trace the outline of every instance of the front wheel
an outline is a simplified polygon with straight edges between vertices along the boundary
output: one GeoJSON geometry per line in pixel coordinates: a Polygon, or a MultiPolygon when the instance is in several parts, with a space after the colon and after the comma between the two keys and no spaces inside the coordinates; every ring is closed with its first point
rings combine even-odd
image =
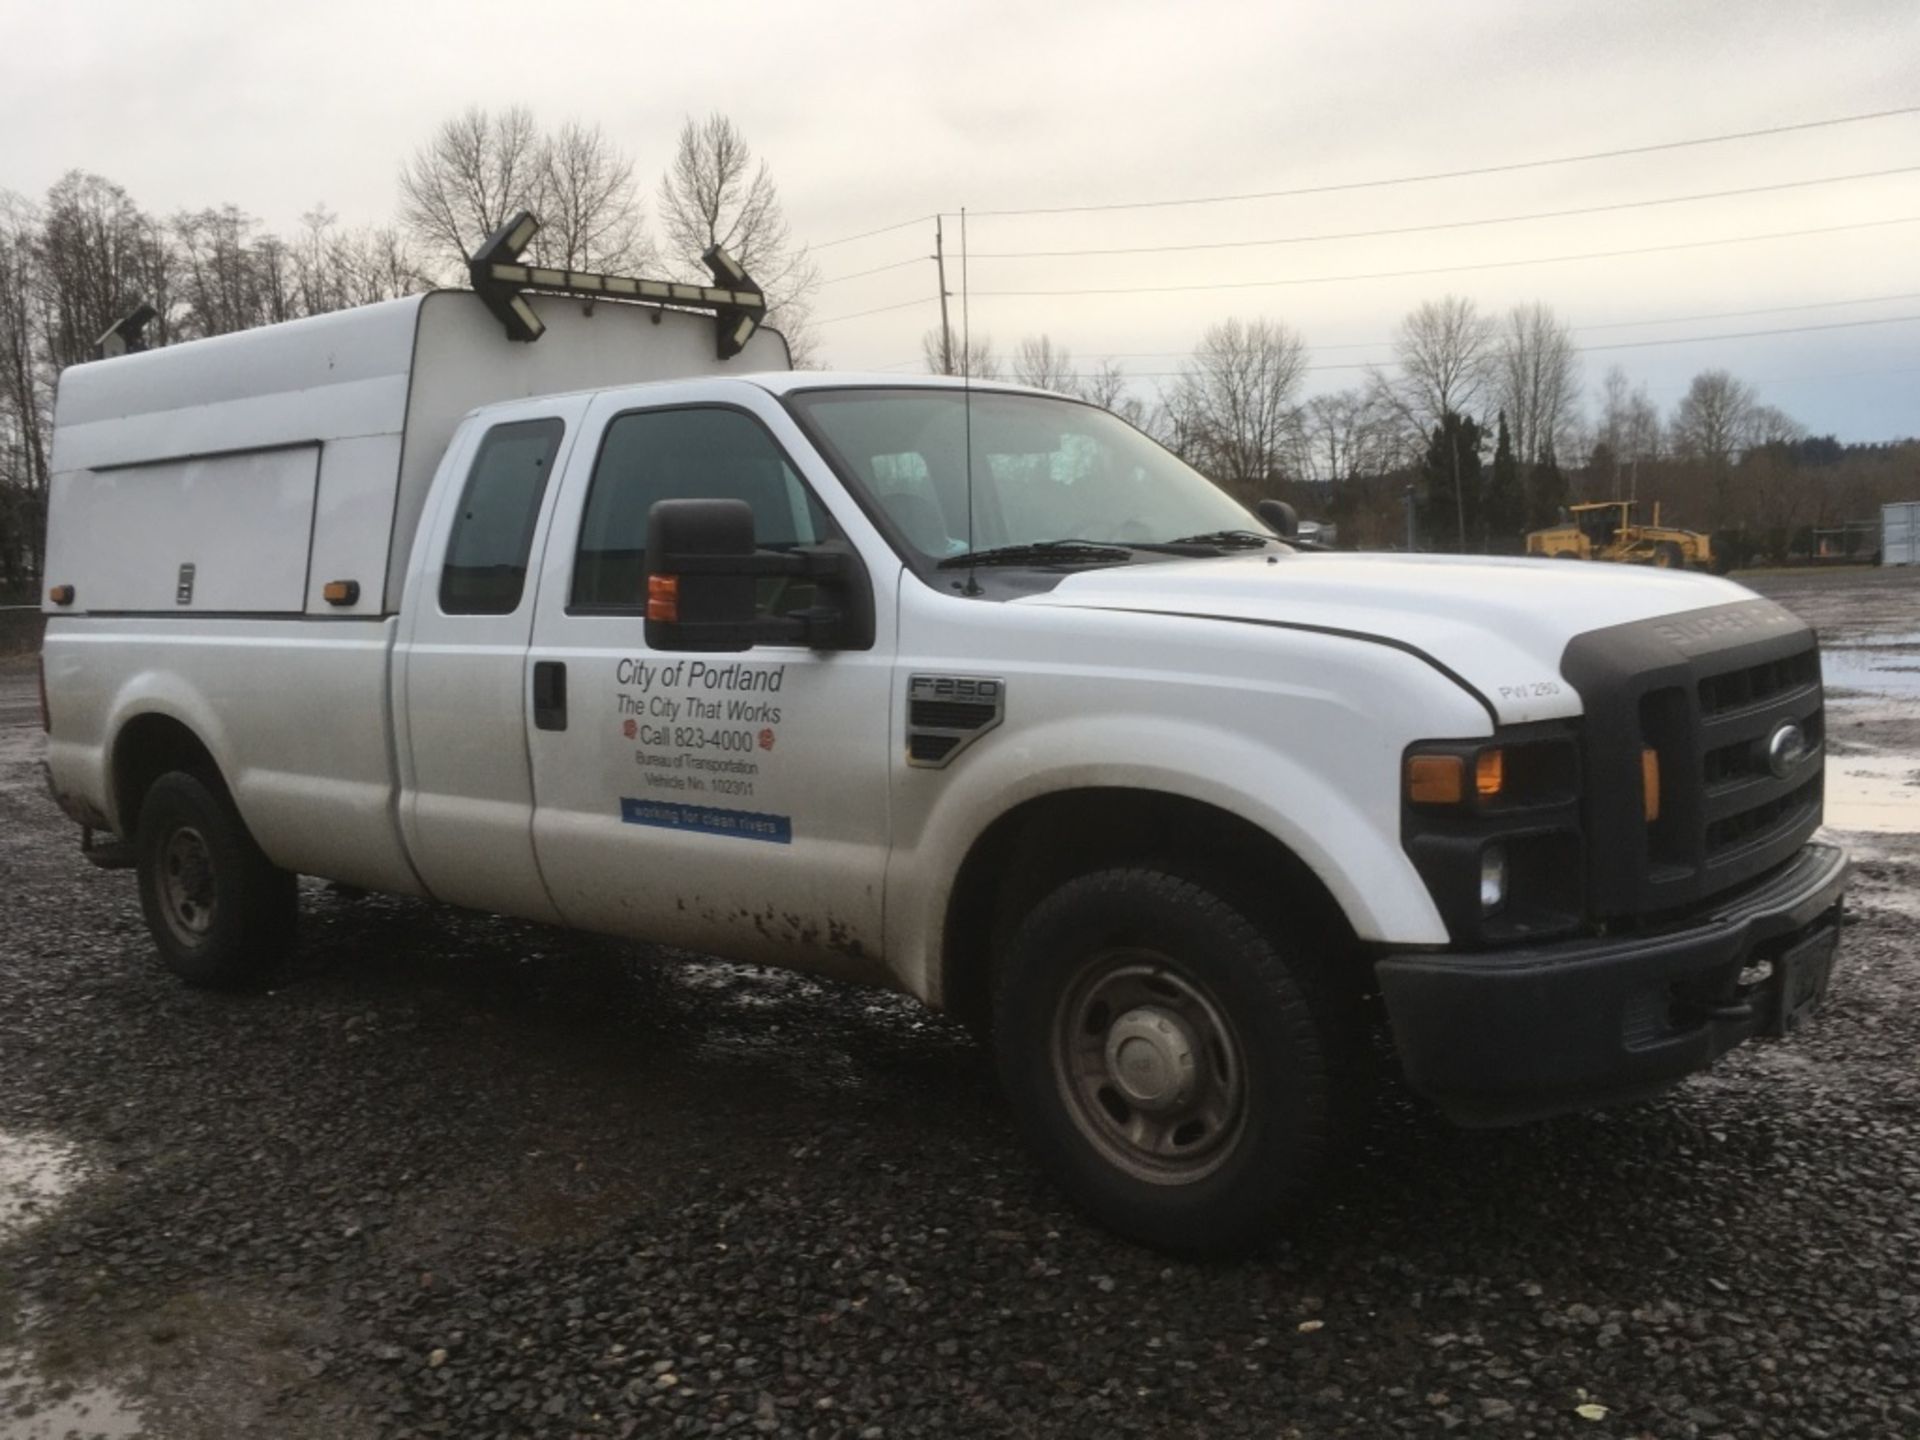
{"type": "Polygon", "coordinates": [[[181,980],[206,988],[238,988],[270,974],[291,943],[297,912],[297,878],[274,867],[256,844],[228,796],[194,775],[173,771],[155,780],[141,803],[136,836],[137,869],[143,913],[163,961],[181,980]]]}
{"type": "Polygon", "coordinates": [[[1123,1235],[1166,1250],[1193,1255],[1241,1251],[1274,1234],[1290,1206],[1310,1190],[1331,1147],[1337,1060],[1353,1039],[1310,966],[1255,917],[1208,884],[1153,868],[1096,872],[1067,882],[1037,905],[1015,931],[1003,960],[995,1008],[995,1050],[1001,1077],[1026,1138],[1062,1188],[1094,1218],[1123,1235]]]}

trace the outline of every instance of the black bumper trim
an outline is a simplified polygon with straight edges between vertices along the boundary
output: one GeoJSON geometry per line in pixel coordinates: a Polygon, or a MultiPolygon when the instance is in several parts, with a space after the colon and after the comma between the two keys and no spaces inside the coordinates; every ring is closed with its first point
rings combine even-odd
{"type": "Polygon", "coordinates": [[[1380,959],[1375,972],[1409,1084],[1461,1124],[1507,1124],[1657,1091],[1692,1073],[1767,1026],[1765,985],[1740,986],[1742,967],[1779,954],[1837,921],[1849,867],[1845,853],[1834,845],[1808,844],[1774,875],[1703,918],[1654,934],[1577,940],[1484,953],[1404,953],[1380,959]]]}

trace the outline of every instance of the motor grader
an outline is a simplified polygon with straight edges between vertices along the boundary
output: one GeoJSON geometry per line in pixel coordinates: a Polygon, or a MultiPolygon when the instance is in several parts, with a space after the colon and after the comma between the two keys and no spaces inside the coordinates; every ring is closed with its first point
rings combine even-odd
{"type": "Polygon", "coordinates": [[[1652,524],[1640,524],[1634,519],[1637,501],[1583,503],[1569,508],[1566,523],[1528,533],[1527,554],[1562,559],[1586,559],[1650,565],[1660,568],[1691,568],[1719,572],[1709,535],[1661,525],[1659,502],[1654,502],[1652,524]]]}

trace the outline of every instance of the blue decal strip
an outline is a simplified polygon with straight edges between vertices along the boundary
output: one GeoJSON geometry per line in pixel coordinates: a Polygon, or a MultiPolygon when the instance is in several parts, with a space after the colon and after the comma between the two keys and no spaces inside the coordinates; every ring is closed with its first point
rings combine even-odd
{"type": "Polygon", "coordinates": [[[622,822],[782,844],[792,843],[792,821],[788,816],[682,804],[677,802],[621,797],[620,804],[622,822]]]}

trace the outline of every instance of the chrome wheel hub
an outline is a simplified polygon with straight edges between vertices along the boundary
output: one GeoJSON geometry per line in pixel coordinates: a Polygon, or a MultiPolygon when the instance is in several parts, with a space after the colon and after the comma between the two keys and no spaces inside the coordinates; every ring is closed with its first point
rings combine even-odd
{"type": "Polygon", "coordinates": [[[1237,1034],[1209,993],[1160,953],[1131,949],[1104,951],[1089,958],[1064,993],[1053,1027],[1053,1069],[1063,1103],[1078,1129],[1108,1160],[1138,1178],[1165,1184],[1191,1183],[1213,1172],[1229,1157],[1245,1125],[1246,1079],[1237,1034]]]}

